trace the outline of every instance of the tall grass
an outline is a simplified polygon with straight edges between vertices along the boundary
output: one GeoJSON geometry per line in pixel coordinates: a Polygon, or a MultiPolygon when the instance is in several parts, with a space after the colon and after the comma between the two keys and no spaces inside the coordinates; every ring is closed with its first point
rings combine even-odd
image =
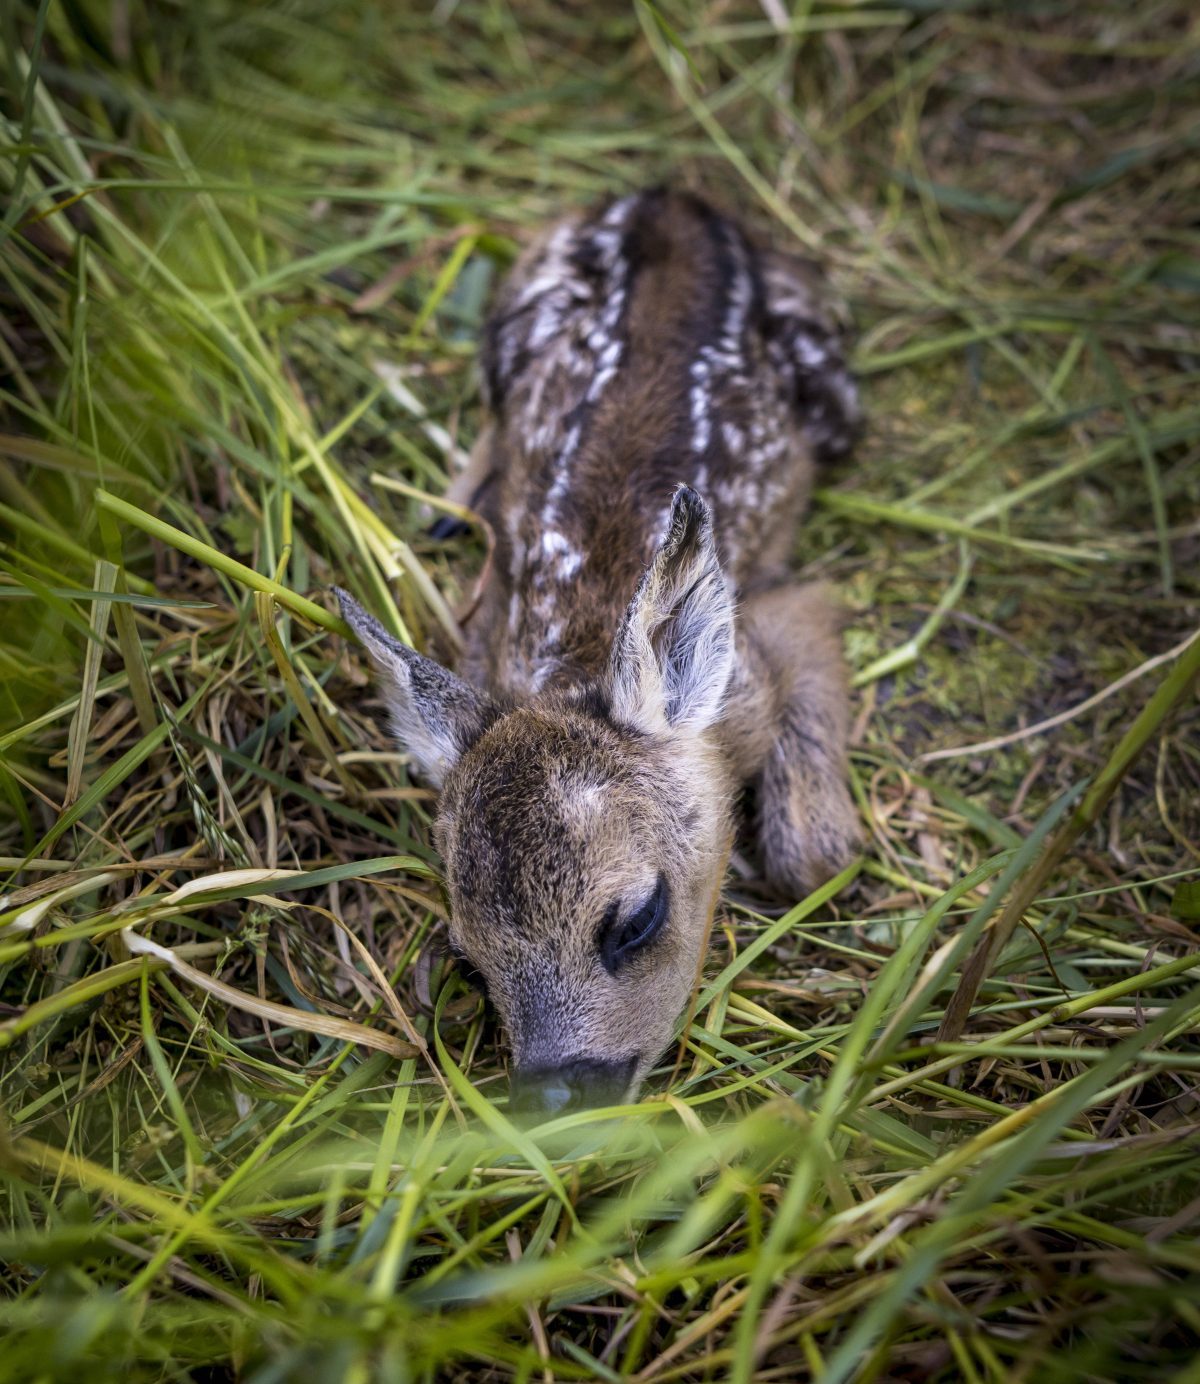
{"type": "Polygon", "coordinates": [[[1185,3],[682,4],[327,4],[44,0],[5,11],[0,471],[0,1379],[87,1380],[1194,1380],[1200,1336],[1200,947],[1200,641],[1200,255],[1195,230],[1200,29],[1185,3]],[[844,591],[856,690],[855,783],[870,849],[832,884],[780,912],[737,851],[692,1019],[639,1104],[524,1129],[510,1122],[494,1022],[444,957],[430,794],[412,785],[324,588],[341,582],[412,640],[449,656],[484,557],[480,545],[427,539],[428,514],[480,421],[472,354],[490,290],[527,231],[568,206],[662,178],[703,188],[783,243],[822,256],[851,308],[871,423],[857,458],[824,478],[796,563],[844,591]]]}

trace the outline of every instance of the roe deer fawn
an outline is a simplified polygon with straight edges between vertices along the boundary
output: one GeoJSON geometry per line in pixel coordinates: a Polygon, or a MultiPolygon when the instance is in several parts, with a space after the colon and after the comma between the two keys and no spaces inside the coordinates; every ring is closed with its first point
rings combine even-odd
{"type": "Polygon", "coordinates": [[[558,223],[518,260],[487,325],[481,358],[489,420],[456,491],[490,521],[497,538],[493,574],[469,626],[458,676],[399,642],[343,592],[342,611],[368,651],[387,696],[396,734],[421,778],[440,790],[435,831],[451,902],[450,944],[480,972],[512,1046],[515,1103],[544,1114],[631,1097],[666,1045],[694,984],[726,863],[736,791],[754,784],[762,867],[779,892],[795,898],[836,872],[855,852],[859,827],[846,784],[847,701],[836,617],[825,589],[790,581],[786,566],[816,460],[847,451],[858,423],[857,399],[835,327],[819,303],[820,278],[809,263],[752,243],[736,224],[691,195],[651,190],[558,223]]]}

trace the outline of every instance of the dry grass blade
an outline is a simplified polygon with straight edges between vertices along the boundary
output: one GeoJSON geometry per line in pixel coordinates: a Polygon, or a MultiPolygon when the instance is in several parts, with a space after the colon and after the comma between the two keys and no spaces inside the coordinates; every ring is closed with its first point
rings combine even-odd
{"type": "Polygon", "coordinates": [[[188,964],[177,953],[126,927],[121,933],[122,942],[133,955],[152,957],[162,962],[173,972],[226,1004],[275,1023],[350,1042],[400,1058],[413,1056],[418,1050],[415,1046],[359,1024],[300,1010],[246,994],[188,964]]]}

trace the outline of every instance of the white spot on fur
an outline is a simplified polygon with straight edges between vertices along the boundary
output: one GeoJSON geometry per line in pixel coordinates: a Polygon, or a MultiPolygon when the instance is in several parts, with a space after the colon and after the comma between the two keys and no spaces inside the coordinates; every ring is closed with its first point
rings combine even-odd
{"type": "Polygon", "coordinates": [[[795,356],[806,369],[815,370],[823,368],[828,363],[828,351],[811,336],[803,333],[796,333],[792,340],[792,349],[795,356]]]}
{"type": "Polygon", "coordinates": [[[735,261],[735,268],[730,284],[716,341],[701,346],[690,366],[689,414],[692,427],[691,446],[693,453],[702,454],[708,449],[712,439],[714,415],[720,412],[716,400],[722,393],[731,390],[739,378],[746,376],[745,335],[749,309],[753,299],[753,284],[746,262],[744,249],[739,240],[733,240],[729,247],[735,261]]]}
{"type": "Polygon", "coordinates": [[[552,559],[565,552],[569,551],[571,546],[564,534],[557,530],[548,530],[543,533],[540,546],[543,554],[548,558],[552,559]]]}
{"type": "Polygon", "coordinates": [[[700,356],[691,363],[690,372],[693,382],[689,394],[689,403],[692,428],[692,451],[698,453],[704,452],[709,444],[711,433],[710,411],[712,402],[709,383],[710,367],[706,355],[703,351],[700,356]]]}

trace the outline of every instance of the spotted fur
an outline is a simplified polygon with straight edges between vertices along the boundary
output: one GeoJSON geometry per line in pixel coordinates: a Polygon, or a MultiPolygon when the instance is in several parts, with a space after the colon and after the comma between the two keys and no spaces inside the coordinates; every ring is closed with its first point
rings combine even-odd
{"type": "Polygon", "coordinates": [[[500,294],[486,331],[481,361],[490,418],[457,496],[473,499],[498,535],[493,577],[470,624],[459,677],[397,644],[347,597],[342,604],[383,678],[401,741],[427,778],[442,788],[436,831],[452,902],[451,938],[485,978],[506,1026],[518,1072],[609,1072],[608,1087],[632,1091],[662,1051],[696,974],[724,865],[737,784],[755,783],[763,865],[781,892],[795,897],[838,870],[855,848],[858,827],[846,787],[847,705],[834,609],[825,591],[788,582],[785,566],[816,461],[848,450],[859,422],[856,393],[813,266],[752,242],[736,223],[689,195],[649,191],[556,224],[521,257],[500,294]],[[670,906],[664,929],[611,972],[602,962],[604,930],[643,915],[659,881],[670,906]]]}

